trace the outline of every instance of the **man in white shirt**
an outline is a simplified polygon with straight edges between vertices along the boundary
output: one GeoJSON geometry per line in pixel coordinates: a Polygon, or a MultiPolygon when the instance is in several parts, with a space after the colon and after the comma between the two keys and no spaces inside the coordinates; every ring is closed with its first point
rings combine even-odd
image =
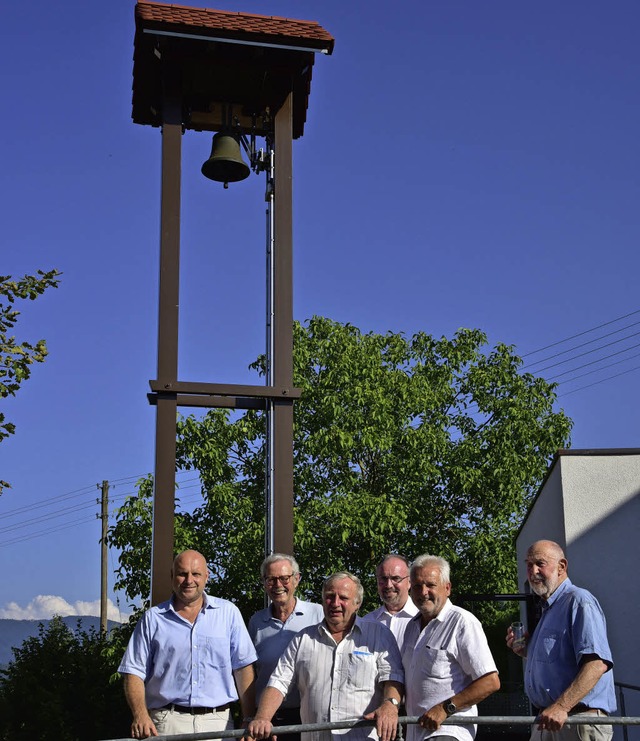
{"type": "Polygon", "coordinates": [[[408,716],[420,716],[418,725],[411,724],[408,729],[408,741],[422,741],[429,737],[437,737],[437,741],[471,741],[475,738],[476,725],[441,725],[450,716],[477,716],[476,704],[500,688],[497,669],[480,622],[469,612],[452,604],[448,599],[451,591],[450,568],[446,559],[424,554],[413,561],[410,572],[412,598],[419,611],[418,615],[410,621],[406,631],[402,656],[405,673],[406,696],[405,702],[408,716]]]}
{"type": "Polygon", "coordinates": [[[271,720],[293,684],[297,685],[301,698],[300,714],[303,723],[322,723],[365,718],[375,720],[375,727],[361,727],[344,730],[306,732],[302,734],[304,741],[364,741],[369,738],[390,741],[395,740],[398,718],[398,706],[402,697],[403,677],[401,657],[392,633],[382,624],[358,618],[356,614],[363,599],[363,588],[358,578],[347,572],[338,572],[327,579],[323,586],[323,601],[324,619],[320,624],[304,628],[292,638],[262,694],[255,718],[247,725],[248,736],[257,739],[266,739],[273,733],[271,720]]]}
{"type": "Polygon", "coordinates": [[[405,558],[397,554],[386,554],[376,569],[376,576],[379,596],[383,603],[380,607],[364,616],[364,620],[373,620],[384,623],[395,636],[398,646],[402,650],[405,631],[409,621],[419,612],[409,595],[410,581],[409,574],[410,562],[405,558]]]}

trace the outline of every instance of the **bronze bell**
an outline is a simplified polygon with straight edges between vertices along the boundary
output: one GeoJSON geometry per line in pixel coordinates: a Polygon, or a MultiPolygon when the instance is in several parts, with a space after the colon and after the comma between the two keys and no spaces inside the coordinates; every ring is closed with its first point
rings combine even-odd
{"type": "Polygon", "coordinates": [[[242,160],[239,138],[231,133],[221,133],[214,134],[210,158],[202,166],[201,171],[204,176],[212,180],[225,183],[236,182],[246,179],[250,173],[250,167],[242,160]]]}

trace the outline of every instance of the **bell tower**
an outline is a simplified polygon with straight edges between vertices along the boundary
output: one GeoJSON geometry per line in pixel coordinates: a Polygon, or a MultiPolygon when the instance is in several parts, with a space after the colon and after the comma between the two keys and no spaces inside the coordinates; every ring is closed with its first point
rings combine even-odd
{"type": "Polygon", "coordinates": [[[196,8],[142,0],[136,3],[133,80],[133,122],[162,129],[160,268],[157,378],[150,381],[149,401],[156,406],[156,439],[151,580],[151,604],[167,599],[171,591],[170,572],[174,555],[176,420],[178,407],[264,409],[267,419],[267,537],[264,550],[293,553],[293,403],[301,394],[293,385],[292,242],[292,141],[303,135],[315,54],[331,54],[335,39],[316,22],[196,8]],[[202,175],[226,185],[246,179],[252,170],[266,174],[270,196],[270,270],[267,357],[269,366],[265,386],[190,382],[178,379],[178,331],[180,236],[181,135],[185,129],[214,133],[211,155],[202,167],[202,175]],[[255,143],[258,137],[266,138],[266,152],[258,152],[255,143]],[[249,164],[241,156],[244,148],[249,164]]]}

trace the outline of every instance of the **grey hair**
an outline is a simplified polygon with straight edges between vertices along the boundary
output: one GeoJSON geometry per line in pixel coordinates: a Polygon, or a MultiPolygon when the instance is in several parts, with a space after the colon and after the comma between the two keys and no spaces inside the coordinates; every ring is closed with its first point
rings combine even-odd
{"type": "Polygon", "coordinates": [[[298,575],[300,572],[299,566],[295,558],[290,555],[282,553],[272,553],[263,560],[260,569],[261,575],[263,579],[266,577],[266,573],[268,566],[276,562],[285,560],[289,562],[292,570],[293,575],[298,575]]]}
{"type": "Polygon", "coordinates": [[[443,585],[450,582],[450,566],[447,560],[438,556],[427,554],[420,555],[411,563],[410,576],[413,581],[416,570],[427,566],[432,565],[439,569],[440,573],[440,580],[443,585]]]}
{"type": "Polygon", "coordinates": [[[349,579],[356,585],[356,597],[358,606],[362,604],[364,597],[364,589],[362,584],[358,577],[347,571],[341,571],[339,572],[335,572],[325,579],[322,589],[322,594],[323,598],[330,587],[335,581],[343,579],[349,579]]]}

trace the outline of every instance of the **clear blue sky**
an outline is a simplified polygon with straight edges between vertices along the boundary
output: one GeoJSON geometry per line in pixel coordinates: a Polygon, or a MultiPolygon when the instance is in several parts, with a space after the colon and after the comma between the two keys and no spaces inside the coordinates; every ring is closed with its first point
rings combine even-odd
{"type": "MultiPolygon", "coordinates": [[[[537,360],[629,325],[628,329],[584,348],[585,357],[542,374],[547,377],[624,349],[606,362],[619,364],[580,379],[574,377],[600,366],[574,370],[561,379],[559,403],[574,420],[573,448],[638,447],[638,312],[640,164],[640,48],[637,42],[640,8],[636,0],[543,2],[415,0],[394,4],[377,0],[240,0],[214,3],[212,7],[319,21],[337,39],[333,56],[316,58],[305,136],[294,143],[295,318],[303,321],[316,313],[372,331],[426,332],[450,336],[458,327],[479,327],[495,342],[514,344],[521,355],[629,314],[628,318],[531,358],[537,360]],[[629,335],[630,339],[596,353],[594,347],[629,335]]],[[[0,446],[0,477],[13,483],[0,500],[0,616],[42,616],[56,606],[99,600],[99,528],[96,483],[109,479],[114,498],[133,491],[132,480],[153,468],[155,411],[147,402],[148,380],[156,376],[160,143],[160,131],[130,122],[134,1],[53,3],[36,0],[4,7],[0,49],[3,71],[2,274],[18,275],[56,266],[63,274],[60,288],[25,308],[16,332],[19,339],[47,339],[51,355],[14,399],[2,403],[8,417],[17,424],[17,435],[0,446]]],[[[246,366],[264,349],[264,179],[257,176],[226,190],[200,176],[200,166],[210,151],[210,134],[184,135],[180,380],[255,383],[246,366]]]]}

